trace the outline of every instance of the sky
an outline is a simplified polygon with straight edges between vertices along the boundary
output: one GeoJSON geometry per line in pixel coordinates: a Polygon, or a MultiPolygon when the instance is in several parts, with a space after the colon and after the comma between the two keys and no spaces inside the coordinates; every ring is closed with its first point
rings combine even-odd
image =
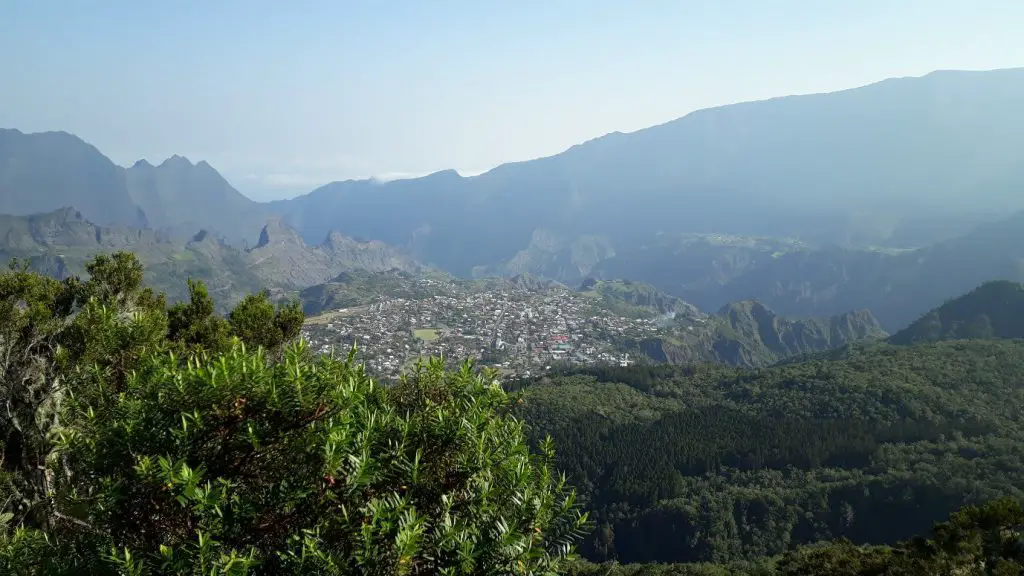
{"type": "Polygon", "coordinates": [[[504,163],[546,156],[612,131],[632,131],[669,121],[701,108],[782,95],[834,91],[893,77],[922,75],[937,69],[988,69],[1024,66],[1024,3],[1019,0],[627,0],[340,0],[278,1],[0,0],[0,126],[29,132],[63,130],[79,136],[125,167],[143,158],[155,163],[175,154],[210,162],[237,188],[257,200],[293,196],[334,180],[371,177],[388,179],[454,168],[467,175],[504,163]]]}

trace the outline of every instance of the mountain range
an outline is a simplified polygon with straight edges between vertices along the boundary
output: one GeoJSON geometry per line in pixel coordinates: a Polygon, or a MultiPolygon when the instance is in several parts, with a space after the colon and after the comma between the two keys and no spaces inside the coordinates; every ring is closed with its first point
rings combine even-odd
{"type": "Polygon", "coordinates": [[[61,132],[24,134],[17,130],[0,129],[0,213],[21,216],[49,212],[67,206],[74,206],[90,219],[102,225],[115,224],[136,227],[147,227],[149,223],[144,211],[133,201],[127,187],[125,172],[95,148],[75,136],[61,132]]]}
{"type": "Polygon", "coordinates": [[[980,225],[965,235],[914,250],[889,250],[869,248],[815,247],[772,239],[709,236],[684,238],[664,237],[656,243],[604,262],[594,273],[599,277],[624,277],[640,279],[709,311],[733,301],[756,298],[785,316],[830,316],[854,309],[869,308],[888,331],[896,332],[931,309],[990,280],[1024,281],[1024,211],[994,222],[980,225]]]}
{"type": "Polygon", "coordinates": [[[185,298],[187,291],[186,278],[196,278],[206,282],[210,291],[229,306],[246,294],[266,289],[278,295],[328,281],[346,270],[388,271],[397,270],[420,274],[425,269],[406,255],[379,242],[356,240],[333,232],[319,245],[307,245],[297,233],[276,221],[271,221],[262,228],[257,244],[248,250],[232,246],[212,232],[202,231],[184,240],[162,231],[114,226],[100,226],[89,221],[77,209],[67,208],[52,212],[30,216],[0,216],[0,259],[20,258],[35,269],[57,277],[83,274],[85,263],[97,254],[123,250],[135,252],[147,269],[147,281],[173,299],[185,298]]]}
{"type": "Polygon", "coordinates": [[[183,156],[174,156],[155,166],[142,159],[125,171],[126,182],[131,198],[145,213],[152,227],[169,230],[179,235],[190,236],[200,230],[215,230],[233,244],[250,245],[256,241],[258,233],[270,214],[263,205],[253,202],[231,186],[214,168],[204,161],[193,164],[183,156]]]}
{"type": "MultiPolygon", "coordinates": [[[[606,280],[625,278],[645,282],[710,312],[739,300],[756,299],[785,316],[830,316],[868,307],[887,331],[896,331],[945,300],[990,279],[1024,280],[1024,257],[1019,240],[1024,211],[1024,165],[1016,158],[1024,131],[1024,68],[979,72],[940,71],[918,78],[901,78],[834,93],[784,97],[701,110],[665,124],[627,134],[613,133],[578,145],[552,157],[507,164],[470,178],[451,170],[399,181],[355,180],[331,183],[294,199],[256,204],[230,185],[211,165],[175,156],[155,166],[143,160],[122,169],[77,136],[59,132],[25,134],[15,130],[0,130],[0,213],[22,216],[44,214],[69,206],[110,235],[133,234],[162,246],[208,245],[201,253],[244,254],[245,265],[223,269],[267,278],[277,286],[306,287],[335,277],[335,251],[374,268],[393,255],[400,268],[416,260],[461,277],[534,275],[574,285],[589,277],[606,280]],[[264,242],[263,231],[277,240],[264,242]]],[[[245,285],[247,280],[224,280],[223,285],[245,285]]]]}
{"type": "Polygon", "coordinates": [[[322,237],[329,227],[407,247],[420,259],[463,276],[479,266],[499,266],[513,261],[543,231],[549,251],[569,270],[573,253],[591,254],[573,247],[580,238],[600,238],[618,254],[651,240],[654,232],[716,233],[749,236],[793,237],[813,244],[919,246],[952,237],[987,219],[1024,208],[1024,169],[1016,154],[1024,128],[1024,111],[1016,104],[1024,94],[1024,68],[983,72],[938,72],[919,78],[893,79],[842,92],[778,98],[701,110],[665,124],[627,134],[613,133],[576,146],[552,157],[503,165],[481,175],[464,178],[453,170],[396,182],[338,181],[295,199],[270,204],[308,239],[322,237]]]}
{"type": "Polygon", "coordinates": [[[204,161],[193,164],[185,157],[173,156],[156,167],[143,159],[126,169],[118,166],[92,146],[76,136],[63,132],[25,134],[17,130],[1,129],[0,134],[0,213],[21,216],[44,213],[72,206],[91,221],[103,225],[161,229],[186,239],[202,230],[213,230],[236,245],[254,242],[269,213],[265,206],[252,201],[233,188],[217,171],[204,161]]]}
{"type": "Polygon", "coordinates": [[[659,363],[684,364],[707,362],[746,367],[766,366],[787,358],[842,347],[848,344],[882,339],[889,336],[869,310],[861,309],[826,317],[793,318],[781,316],[757,300],[745,300],[729,303],[713,314],[705,314],[691,304],[646,284],[625,280],[612,281],[588,279],[580,287],[581,293],[592,297],[604,308],[625,316],[654,318],[660,320],[660,335],[636,342],[635,346],[642,355],[659,363]]]}

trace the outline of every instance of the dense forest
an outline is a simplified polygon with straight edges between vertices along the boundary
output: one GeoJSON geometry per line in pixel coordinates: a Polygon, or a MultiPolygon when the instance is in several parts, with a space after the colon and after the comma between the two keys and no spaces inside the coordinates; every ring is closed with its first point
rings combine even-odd
{"type": "Polygon", "coordinates": [[[960,341],[901,347],[885,344],[851,347],[752,372],[711,365],[584,369],[499,387],[496,374],[465,363],[451,370],[439,358],[419,365],[391,387],[369,379],[354,350],[346,358],[314,357],[298,337],[304,319],[298,303],[275,304],[265,293],[248,296],[223,317],[201,282],[188,282],[189,300],[172,306],[143,284],[144,271],[135,256],[119,253],[92,260],[86,279],[53,280],[15,263],[0,278],[0,451],[0,574],[206,574],[610,575],[725,574],[1017,574],[1024,567],[1021,438],[1017,423],[1024,369],[1024,343],[1017,341],[960,341]]]}
{"type": "Polygon", "coordinates": [[[522,393],[519,410],[535,436],[551,435],[558,447],[558,464],[579,489],[596,527],[582,544],[582,553],[593,561],[725,563],[775,557],[801,544],[844,538],[855,544],[892,544],[922,533],[960,507],[1002,497],[1024,498],[1024,434],[1019,423],[1019,407],[1024,397],[1024,341],[977,340],[934,343],[908,347],[879,344],[851,347],[756,371],[742,371],[713,365],[581,369],[511,386],[522,393]]]}
{"type": "Polygon", "coordinates": [[[889,340],[896,344],[910,344],[919,342],[960,339],[1024,338],[1024,285],[1007,281],[992,281],[984,284],[964,295],[950,300],[929,312],[906,328],[893,335],[889,340]]]}

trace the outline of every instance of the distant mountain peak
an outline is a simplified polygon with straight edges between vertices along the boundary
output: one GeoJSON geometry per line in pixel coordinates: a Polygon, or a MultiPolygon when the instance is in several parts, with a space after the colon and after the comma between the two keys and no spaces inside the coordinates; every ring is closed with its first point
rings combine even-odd
{"type": "Polygon", "coordinates": [[[263,248],[272,244],[293,244],[306,245],[298,233],[298,232],[284,224],[280,218],[275,217],[268,221],[261,231],[258,241],[254,249],[258,249],[263,248]]]}
{"type": "Polygon", "coordinates": [[[773,310],[756,299],[748,299],[729,303],[722,307],[716,314],[724,316],[731,314],[738,313],[760,313],[774,316],[776,315],[773,310]]]}
{"type": "Polygon", "coordinates": [[[461,179],[463,178],[456,169],[445,169],[427,175],[425,178],[432,179],[461,179]]]}
{"type": "Polygon", "coordinates": [[[82,221],[88,221],[83,216],[80,211],[73,207],[69,206],[65,206],[60,208],[45,215],[41,215],[65,220],[82,221]]]}
{"type": "Polygon", "coordinates": [[[372,242],[368,240],[355,238],[352,237],[335,230],[331,230],[321,245],[325,247],[340,245],[357,244],[368,244],[372,242]]]}
{"type": "Polygon", "coordinates": [[[151,169],[155,167],[146,159],[140,159],[133,164],[131,168],[134,169],[151,169]]]}
{"type": "Polygon", "coordinates": [[[187,157],[175,154],[165,160],[161,163],[160,167],[193,167],[192,163],[187,157]]]}
{"type": "Polygon", "coordinates": [[[126,188],[123,168],[116,165],[93,146],[66,132],[23,133],[17,130],[5,130],[0,133],[0,200],[0,213],[24,216],[49,212],[64,206],[72,205],[95,223],[103,225],[115,224],[137,226],[146,224],[126,188]]]}

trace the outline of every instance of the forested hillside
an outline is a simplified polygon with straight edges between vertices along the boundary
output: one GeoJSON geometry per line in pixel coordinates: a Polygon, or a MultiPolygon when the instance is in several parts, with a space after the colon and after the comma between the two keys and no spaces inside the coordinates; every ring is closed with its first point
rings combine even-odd
{"type": "Polygon", "coordinates": [[[1017,574],[1022,565],[1020,538],[1024,443],[1016,412],[1024,398],[1024,341],[966,340],[911,346],[856,346],[753,372],[712,365],[586,369],[510,384],[511,396],[501,391],[493,374],[468,365],[448,372],[440,359],[421,364],[389,388],[375,384],[354,356],[313,358],[297,337],[304,318],[297,302],[276,306],[263,294],[249,295],[222,318],[202,282],[188,282],[188,300],[168,307],[163,296],[143,286],[144,269],[134,256],[122,252],[89,261],[86,278],[55,280],[16,266],[0,276],[0,393],[7,409],[0,417],[0,572],[14,574],[485,574],[627,574],[894,575],[959,573],[972,565],[993,574],[1017,574]],[[686,564],[618,567],[574,562],[571,552],[577,542],[589,559],[686,564]]]}
{"type": "Polygon", "coordinates": [[[1024,285],[1006,281],[992,281],[984,284],[967,294],[949,301],[920,318],[905,329],[893,335],[890,340],[893,344],[909,344],[929,341],[959,339],[1024,338],[1024,285]]]}
{"type": "Polygon", "coordinates": [[[622,562],[721,562],[756,559],[781,554],[799,544],[845,537],[856,543],[891,544],[920,533],[961,506],[1001,496],[1024,497],[1024,436],[1018,423],[1018,408],[1024,400],[1024,343],[1017,341],[959,341],[904,347],[879,344],[825,353],[808,359],[753,372],[712,365],[643,367],[580,370],[520,384],[523,395],[519,410],[536,438],[550,433],[559,449],[557,462],[580,489],[582,502],[591,511],[597,527],[583,544],[584,555],[595,560],[617,559],[622,562]]]}

